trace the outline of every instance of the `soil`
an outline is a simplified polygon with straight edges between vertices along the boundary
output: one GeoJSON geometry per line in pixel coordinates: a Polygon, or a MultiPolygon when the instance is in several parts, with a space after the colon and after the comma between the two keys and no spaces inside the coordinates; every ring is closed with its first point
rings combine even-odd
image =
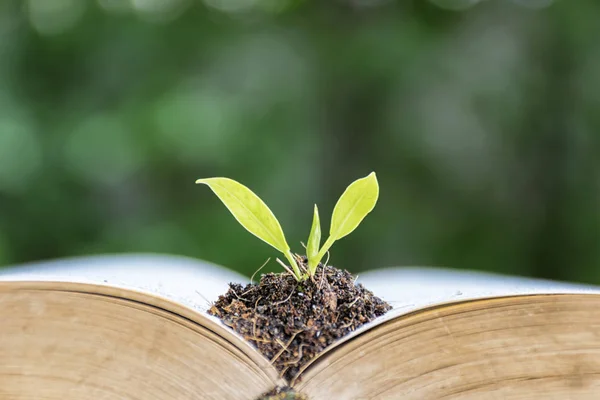
{"type": "MultiPolygon", "coordinates": [[[[320,264],[314,277],[300,283],[290,273],[264,274],[258,283],[253,283],[243,286],[232,282],[226,294],[221,296],[208,312],[218,317],[252,344],[276,367],[282,377],[291,383],[296,382],[304,366],[326,348],[339,339],[390,310],[390,305],[359,284],[355,284],[355,279],[349,272],[320,264]]],[[[299,260],[306,266],[306,258],[302,256],[299,260]]]]}

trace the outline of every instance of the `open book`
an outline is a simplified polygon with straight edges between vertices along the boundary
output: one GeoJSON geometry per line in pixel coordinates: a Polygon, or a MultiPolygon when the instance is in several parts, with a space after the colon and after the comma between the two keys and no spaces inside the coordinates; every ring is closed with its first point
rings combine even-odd
{"type": "MultiPolygon", "coordinates": [[[[206,311],[212,301],[227,290],[228,281],[244,282],[248,279],[217,266],[186,258],[152,255],[129,255],[69,259],[0,270],[0,399],[119,399],[126,400],[215,399],[254,400],[275,387],[288,386],[272,365],[247,342],[206,311]]],[[[333,344],[307,366],[294,384],[294,389],[312,399],[600,399],[600,292],[596,287],[470,272],[428,268],[393,268],[364,273],[358,280],[395,307],[392,311],[333,344]]]]}

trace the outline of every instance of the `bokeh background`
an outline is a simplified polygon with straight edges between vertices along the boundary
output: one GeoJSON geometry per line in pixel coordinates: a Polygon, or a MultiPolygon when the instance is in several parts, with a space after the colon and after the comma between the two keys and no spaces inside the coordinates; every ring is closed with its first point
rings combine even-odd
{"type": "Polygon", "coordinates": [[[221,264],[249,275],[277,252],[245,232],[207,187],[194,185],[195,178],[227,175],[249,186],[266,201],[280,220],[294,251],[301,252],[310,228],[313,202],[319,205],[325,232],[334,203],[350,182],[375,170],[381,186],[380,202],[360,227],[333,247],[331,264],[354,271],[393,265],[435,265],[595,283],[600,283],[600,7],[598,0],[202,0],[0,0],[0,266],[84,254],[154,252],[191,256],[221,264]]]}

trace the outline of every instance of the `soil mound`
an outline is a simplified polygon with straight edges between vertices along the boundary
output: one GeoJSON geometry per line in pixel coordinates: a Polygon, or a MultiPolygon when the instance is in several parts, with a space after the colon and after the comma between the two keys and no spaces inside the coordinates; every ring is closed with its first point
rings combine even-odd
{"type": "Polygon", "coordinates": [[[306,364],[332,343],[390,310],[391,306],[366,289],[360,284],[355,284],[355,279],[350,273],[331,266],[319,265],[314,277],[303,282],[297,282],[293,276],[287,273],[276,274],[270,273],[262,276],[260,282],[244,286],[232,283],[227,293],[221,296],[209,311],[249,341],[266,357],[270,360],[284,378],[293,383],[306,364]]]}

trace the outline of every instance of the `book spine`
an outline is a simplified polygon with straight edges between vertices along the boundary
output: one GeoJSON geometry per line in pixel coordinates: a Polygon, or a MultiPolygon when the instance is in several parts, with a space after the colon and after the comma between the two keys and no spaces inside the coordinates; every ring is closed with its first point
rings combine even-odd
{"type": "Polygon", "coordinates": [[[309,400],[307,396],[303,394],[297,392],[291,388],[287,387],[278,387],[274,389],[261,396],[257,400],[309,400]]]}

